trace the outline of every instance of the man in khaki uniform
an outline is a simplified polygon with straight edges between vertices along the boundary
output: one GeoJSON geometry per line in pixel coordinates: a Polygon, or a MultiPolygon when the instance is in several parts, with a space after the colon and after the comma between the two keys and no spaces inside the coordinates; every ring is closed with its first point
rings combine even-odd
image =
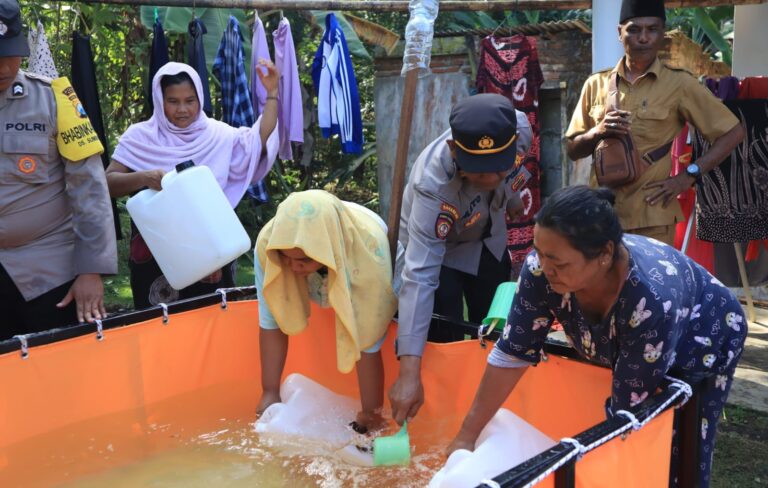
{"type": "MultiPolygon", "coordinates": [[[[591,155],[600,140],[630,133],[640,154],[654,153],[655,162],[637,181],[616,189],[616,210],[625,231],[650,237],[672,245],[674,240],[674,224],[684,218],[676,197],[695,183],[700,176],[720,164],[744,137],[744,131],[737,119],[724,105],[692,76],[685,71],[668,67],[658,60],[657,54],[663,43],[666,19],[663,0],[623,0],[618,32],[626,53],[614,68],[593,74],[586,82],[566,134],[568,155],[573,160],[591,155]],[[690,123],[712,143],[710,150],[689,166],[687,171],[670,178],[671,158],[668,145],[680,132],[686,121],[690,123]],[[619,111],[606,108],[610,80],[618,73],[619,111]]],[[[593,169],[591,183],[597,185],[593,169]]]]}
{"type": "Polygon", "coordinates": [[[113,274],[118,270],[112,212],[99,152],[103,150],[77,97],[66,79],[52,80],[19,71],[22,58],[30,54],[22,28],[18,3],[14,0],[0,0],[0,144],[0,339],[104,317],[103,290],[100,274],[113,274]]]}

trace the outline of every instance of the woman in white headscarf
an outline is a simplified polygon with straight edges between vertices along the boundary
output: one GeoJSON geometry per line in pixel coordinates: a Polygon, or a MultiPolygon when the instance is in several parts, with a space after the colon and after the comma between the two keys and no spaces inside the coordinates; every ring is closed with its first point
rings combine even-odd
{"type": "MultiPolygon", "coordinates": [[[[259,181],[269,172],[276,157],[279,145],[277,126],[277,97],[280,74],[271,62],[262,60],[257,73],[268,94],[264,111],[253,127],[234,128],[222,122],[211,119],[201,110],[202,84],[197,72],[186,64],[171,62],[163,66],[153,78],[152,86],[154,113],[148,121],[134,124],[122,135],[107,171],[107,180],[112,198],[127,195],[146,187],[159,190],[162,177],[179,163],[191,160],[197,165],[204,165],[210,168],[233,208],[238,204],[250,184],[259,181]]],[[[132,225],[132,232],[129,262],[134,303],[137,308],[144,308],[155,304],[212,292],[217,288],[234,286],[232,266],[226,266],[202,281],[182,290],[174,290],[168,283],[136,228],[132,225]]]]}

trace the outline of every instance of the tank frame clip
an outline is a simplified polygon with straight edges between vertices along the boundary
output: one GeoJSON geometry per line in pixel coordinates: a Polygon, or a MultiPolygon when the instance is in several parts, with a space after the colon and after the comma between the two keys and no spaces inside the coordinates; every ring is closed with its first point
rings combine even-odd
{"type": "Polygon", "coordinates": [[[13,337],[18,339],[20,343],[20,353],[21,359],[25,360],[29,358],[29,348],[28,344],[27,335],[17,335],[13,337]]]}
{"type": "Polygon", "coordinates": [[[216,293],[220,294],[222,298],[221,303],[221,307],[223,310],[227,310],[228,306],[227,301],[227,289],[223,288],[216,289],[216,293]]]}
{"type": "Polygon", "coordinates": [[[167,325],[169,322],[169,318],[168,305],[165,303],[160,302],[162,303],[158,303],[158,306],[161,307],[163,313],[162,317],[162,321],[163,325],[167,325]]]}

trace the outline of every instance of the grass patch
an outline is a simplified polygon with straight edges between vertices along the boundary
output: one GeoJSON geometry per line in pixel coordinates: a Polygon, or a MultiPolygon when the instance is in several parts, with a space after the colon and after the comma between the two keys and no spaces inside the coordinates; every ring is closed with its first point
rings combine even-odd
{"type": "Polygon", "coordinates": [[[723,416],[718,424],[718,435],[715,446],[713,470],[711,488],[740,488],[768,486],[768,462],[766,462],[766,452],[768,452],[768,414],[758,411],[733,405],[726,405],[723,416]]]}

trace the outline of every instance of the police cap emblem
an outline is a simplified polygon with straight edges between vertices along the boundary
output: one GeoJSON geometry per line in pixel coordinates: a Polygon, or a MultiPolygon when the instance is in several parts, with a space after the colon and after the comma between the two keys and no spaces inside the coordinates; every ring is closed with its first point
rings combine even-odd
{"type": "Polygon", "coordinates": [[[0,36],[4,37],[7,34],[8,30],[8,26],[1,20],[0,21],[0,36]]]}

